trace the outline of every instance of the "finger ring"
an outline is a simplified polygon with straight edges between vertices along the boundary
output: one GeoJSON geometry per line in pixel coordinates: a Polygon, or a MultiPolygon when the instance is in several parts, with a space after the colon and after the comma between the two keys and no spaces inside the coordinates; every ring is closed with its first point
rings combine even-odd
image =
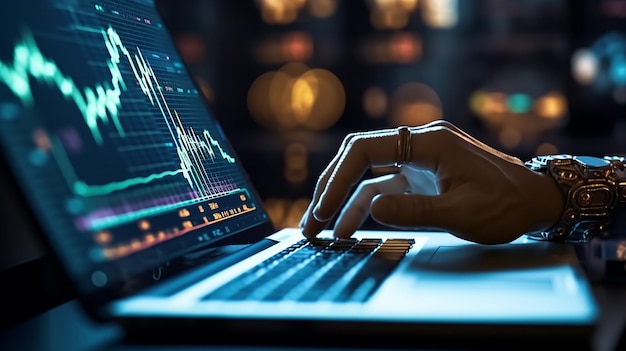
{"type": "Polygon", "coordinates": [[[410,162],[411,152],[411,132],[408,126],[401,126],[397,128],[398,136],[396,156],[396,161],[395,166],[399,167],[404,164],[410,162]]]}

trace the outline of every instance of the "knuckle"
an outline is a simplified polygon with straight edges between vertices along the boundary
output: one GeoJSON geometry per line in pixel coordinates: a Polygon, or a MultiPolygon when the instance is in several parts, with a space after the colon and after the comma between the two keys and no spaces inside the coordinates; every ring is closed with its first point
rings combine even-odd
{"type": "Polygon", "coordinates": [[[367,159],[366,144],[368,139],[362,135],[357,135],[351,139],[346,146],[344,154],[344,158],[350,158],[360,163],[364,163],[369,164],[369,160],[367,159]]]}
{"type": "Polygon", "coordinates": [[[345,146],[351,145],[355,139],[360,138],[359,133],[353,132],[349,133],[344,137],[342,144],[345,146]]]}
{"type": "Polygon", "coordinates": [[[432,141],[433,145],[438,145],[439,148],[444,149],[453,149],[457,147],[460,143],[462,139],[459,136],[455,131],[445,126],[441,126],[431,132],[432,141]]]}
{"type": "Polygon", "coordinates": [[[433,135],[437,136],[436,137],[441,139],[442,141],[449,142],[456,139],[457,136],[455,132],[451,129],[446,126],[439,126],[439,128],[438,128],[433,131],[433,135]]]}
{"type": "Polygon", "coordinates": [[[364,143],[365,139],[366,141],[368,139],[362,135],[356,134],[349,140],[348,145],[348,147],[351,149],[360,149],[364,143]]]}
{"type": "Polygon", "coordinates": [[[434,121],[430,126],[432,130],[452,130],[456,129],[453,124],[447,121],[443,120],[436,120],[438,121],[434,121]]]}
{"type": "Polygon", "coordinates": [[[441,119],[431,122],[430,126],[431,125],[432,126],[442,127],[440,128],[454,129],[456,128],[455,125],[447,120],[441,119]]]}
{"type": "Polygon", "coordinates": [[[380,192],[377,185],[374,181],[370,179],[371,180],[366,180],[359,183],[354,193],[354,196],[359,199],[371,199],[380,192]]]}

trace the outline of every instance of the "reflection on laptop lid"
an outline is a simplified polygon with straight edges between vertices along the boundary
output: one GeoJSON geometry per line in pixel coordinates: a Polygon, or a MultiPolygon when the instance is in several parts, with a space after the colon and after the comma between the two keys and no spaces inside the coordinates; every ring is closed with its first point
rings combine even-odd
{"type": "Polygon", "coordinates": [[[286,229],[276,233],[224,133],[203,102],[151,1],[123,0],[65,1],[25,1],[0,4],[0,44],[0,140],[3,171],[9,170],[23,197],[14,201],[28,203],[23,220],[34,221],[72,282],[87,312],[95,318],[122,321],[130,328],[160,328],[205,333],[207,326],[220,331],[294,332],[305,326],[332,333],[351,333],[382,331],[405,336],[446,334],[519,336],[526,332],[544,336],[563,335],[588,336],[595,323],[596,311],[593,299],[568,247],[520,240],[504,247],[483,247],[462,241],[446,233],[382,232],[359,232],[354,240],[305,241],[297,229],[286,229]],[[346,267],[344,275],[325,275],[338,271],[339,263],[346,267]],[[280,281],[258,282],[267,273],[280,281]],[[320,256],[332,263],[311,263],[320,256]],[[490,326],[478,330],[471,325],[490,326]]]}

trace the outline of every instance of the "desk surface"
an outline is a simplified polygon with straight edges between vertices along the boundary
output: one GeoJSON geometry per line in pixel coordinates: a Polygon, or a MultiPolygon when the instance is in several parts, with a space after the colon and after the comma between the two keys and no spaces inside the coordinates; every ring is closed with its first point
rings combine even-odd
{"type": "MultiPolygon", "coordinates": [[[[76,301],[70,301],[0,333],[0,350],[27,350],[38,351],[61,350],[69,351],[98,350],[131,350],[146,349],[144,345],[128,344],[124,342],[123,331],[118,326],[98,324],[87,318],[76,301]]],[[[595,283],[593,287],[601,310],[601,319],[596,332],[591,341],[592,349],[598,351],[626,349],[626,334],[626,284],[605,284],[595,283]]],[[[280,347],[240,345],[227,346],[219,345],[201,347],[196,345],[186,348],[196,350],[200,349],[240,351],[253,350],[293,350],[293,347],[282,346],[280,347]]],[[[183,346],[160,346],[158,350],[179,349],[185,349],[183,346]]],[[[303,345],[297,349],[304,350],[316,350],[303,345]]]]}

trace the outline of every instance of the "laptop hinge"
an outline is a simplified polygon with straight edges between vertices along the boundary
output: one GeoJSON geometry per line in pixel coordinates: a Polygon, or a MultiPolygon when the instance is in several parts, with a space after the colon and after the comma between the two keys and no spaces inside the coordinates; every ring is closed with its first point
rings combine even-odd
{"type": "Polygon", "coordinates": [[[251,244],[235,252],[231,253],[226,256],[218,258],[217,260],[204,263],[199,267],[171,280],[167,281],[167,283],[158,285],[150,288],[143,293],[149,296],[169,296],[178,292],[194,283],[209,277],[214,274],[219,272],[241,261],[276,244],[276,241],[265,238],[256,243],[251,244]]]}

